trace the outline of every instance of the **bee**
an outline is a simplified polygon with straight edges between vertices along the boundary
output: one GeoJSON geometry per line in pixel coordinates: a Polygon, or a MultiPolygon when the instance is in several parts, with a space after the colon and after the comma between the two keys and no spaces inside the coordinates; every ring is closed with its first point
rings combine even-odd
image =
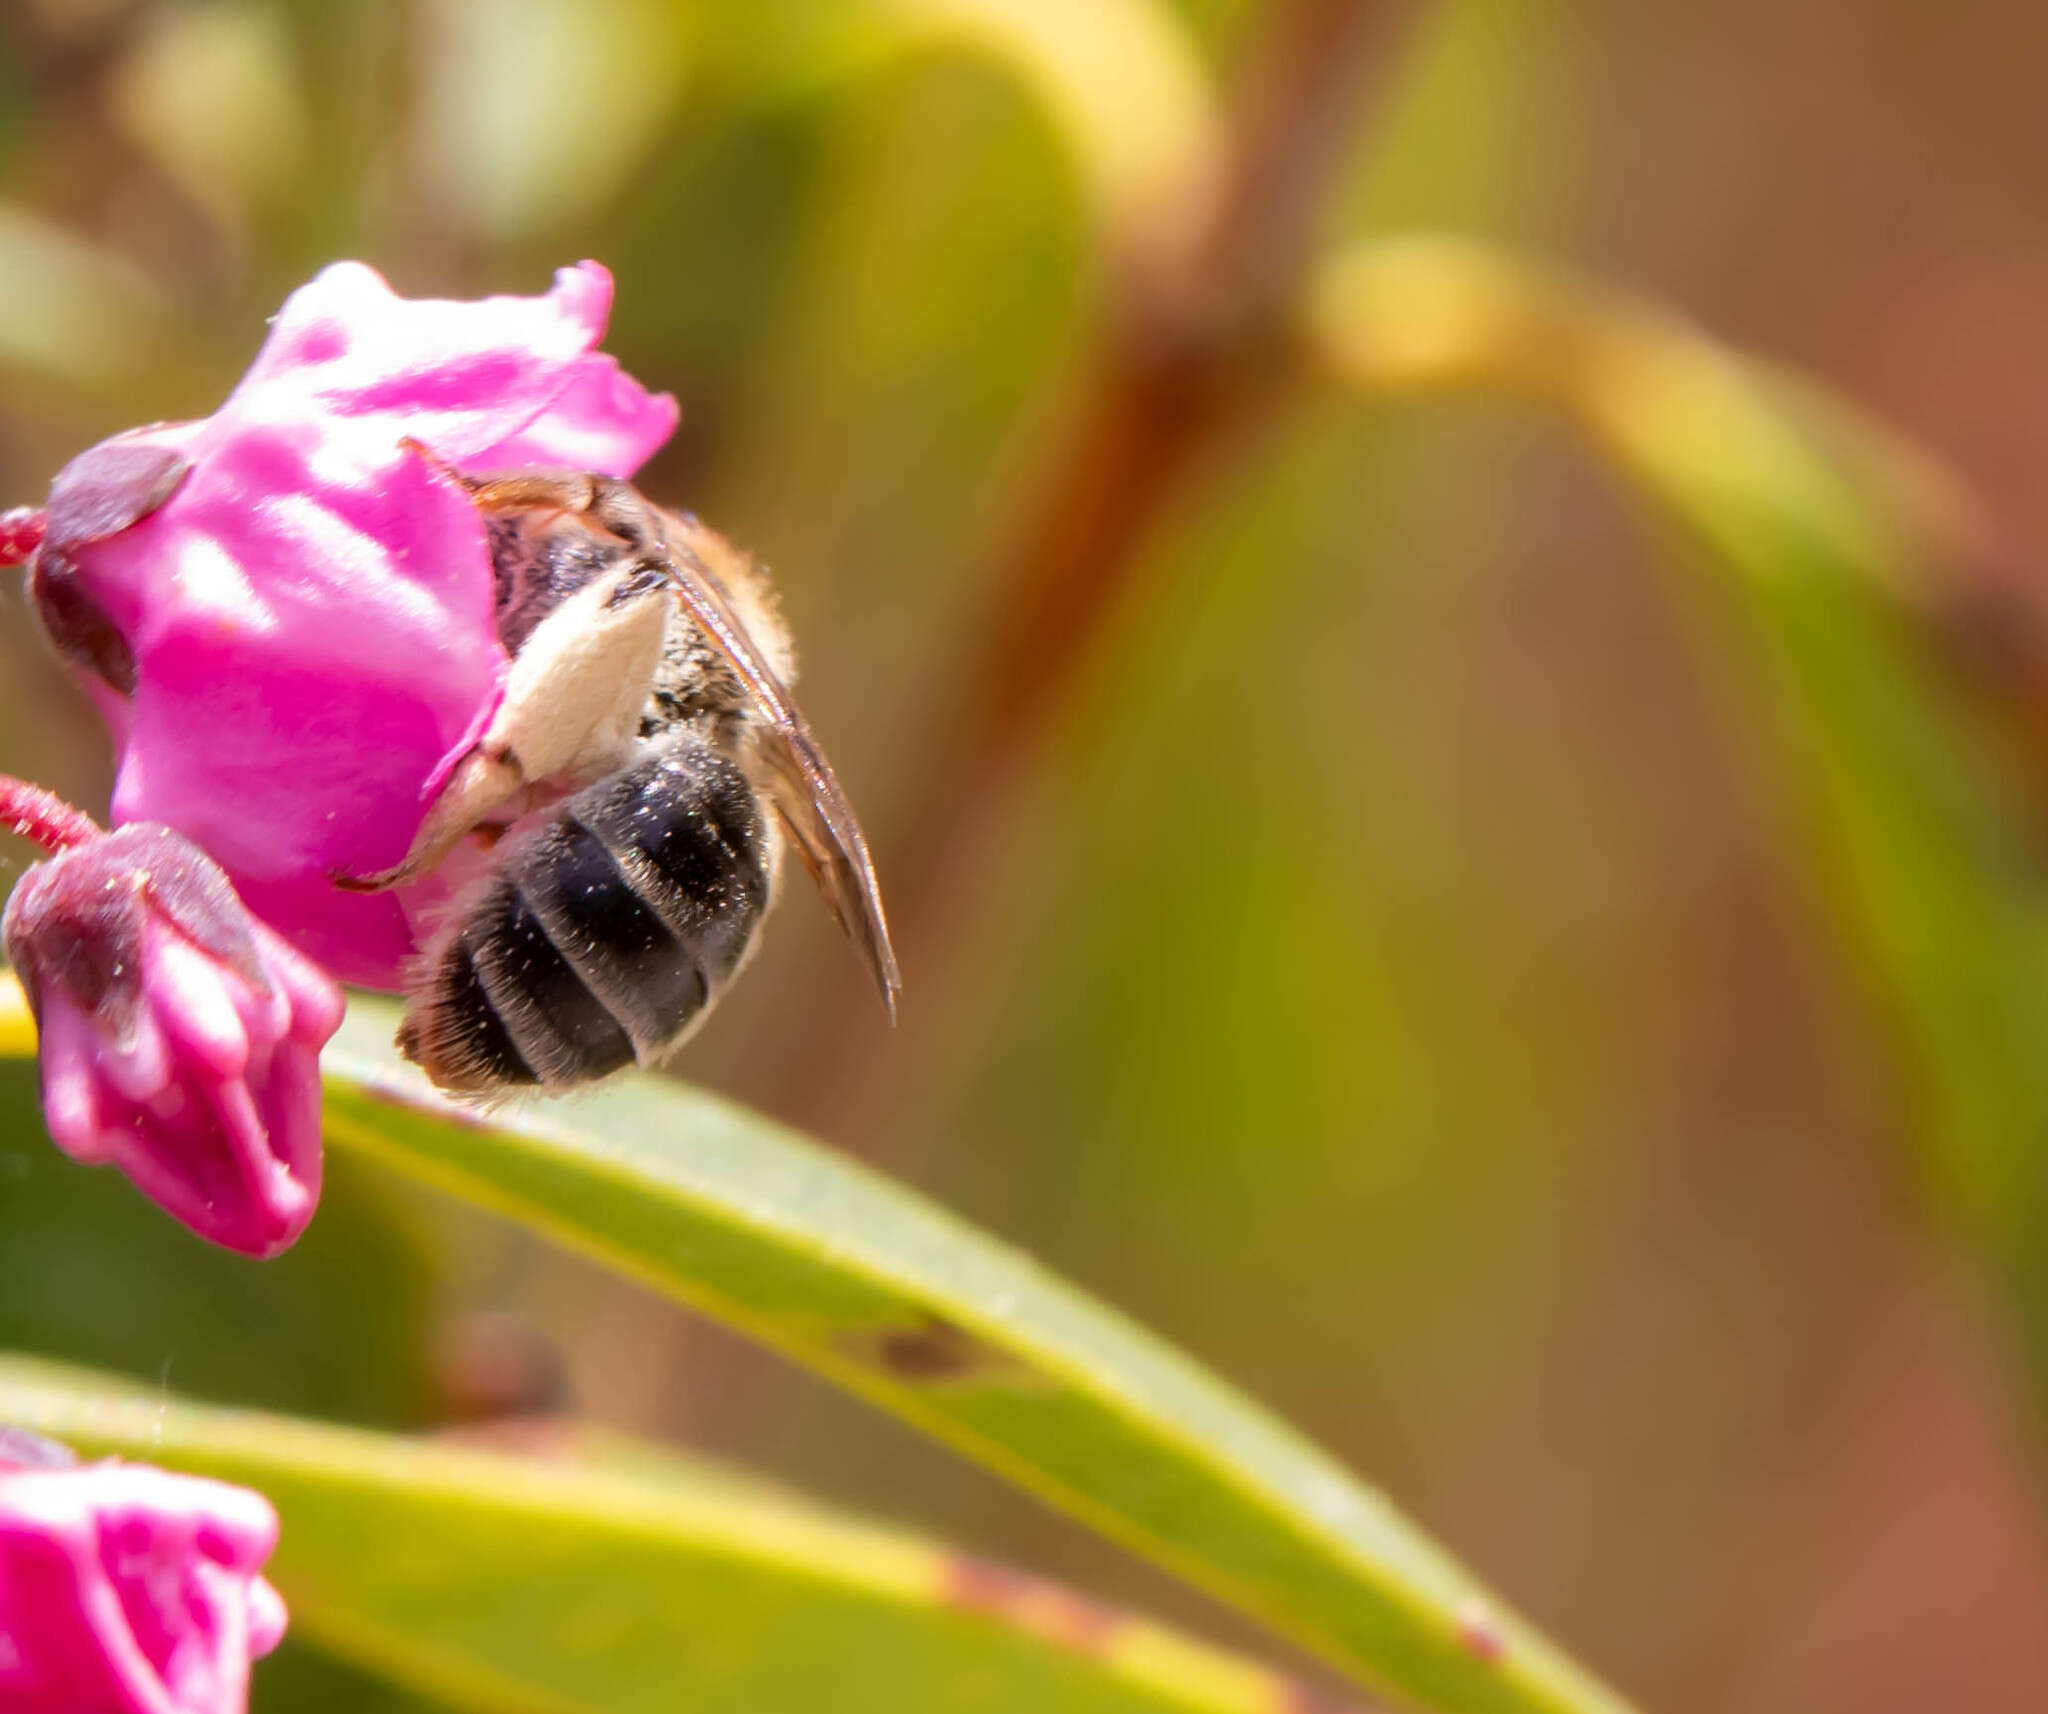
{"type": "Polygon", "coordinates": [[[762,568],[690,515],[656,507],[623,480],[565,471],[472,478],[413,446],[472,496],[483,518],[494,571],[496,627],[511,662],[501,706],[439,787],[405,860],[384,874],[335,878],[345,888],[380,891],[428,873],[464,843],[489,846],[488,877],[463,893],[416,963],[397,1044],[442,1089],[478,1096],[533,1086],[554,1092],[667,1056],[702,1020],[748,958],[776,892],[785,843],[791,844],[873,975],[892,1020],[901,985],[872,863],[858,820],[787,686],[795,674],[790,639],[762,568]]]}

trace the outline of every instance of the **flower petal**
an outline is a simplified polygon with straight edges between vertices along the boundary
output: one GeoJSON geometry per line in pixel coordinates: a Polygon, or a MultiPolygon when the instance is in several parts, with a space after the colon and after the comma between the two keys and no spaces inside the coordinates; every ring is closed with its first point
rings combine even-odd
{"type": "Polygon", "coordinates": [[[217,865],[185,837],[143,822],[86,839],[31,869],[14,892],[4,919],[4,942],[39,1019],[46,1120],[58,1148],[85,1164],[113,1164],[164,1210],[211,1242],[260,1258],[279,1254],[301,1235],[317,1204],[321,1181],[319,1051],[342,1019],[342,994],[326,976],[248,914],[217,865]]]}
{"type": "Polygon", "coordinates": [[[225,414],[315,408],[322,414],[378,423],[392,440],[411,435],[458,464],[520,432],[567,389],[581,360],[602,338],[612,299],[612,277],[600,264],[587,262],[559,271],[553,290],[543,297],[495,296],[476,301],[401,298],[375,271],[358,262],[332,265],[286,301],[258,358],[227,405],[225,414]]]}
{"type": "Polygon", "coordinates": [[[261,1496],[227,1484],[108,1461],[63,1469],[0,1469],[0,1710],[23,1714],[244,1714],[250,1659],[274,1646],[283,1628],[282,1605],[259,1575],[278,1535],[275,1512],[261,1496]]]}
{"type": "Polygon", "coordinates": [[[672,394],[651,394],[608,356],[595,354],[582,360],[570,383],[545,412],[513,437],[466,457],[465,468],[481,473],[538,466],[597,472],[622,479],[631,477],[674,432],[681,412],[672,394]]]}
{"type": "Polygon", "coordinates": [[[497,635],[495,572],[483,523],[456,473],[545,464],[629,476],[673,430],[678,411],[595,351],[611,307],[611,275],[591,261],[560,271],[549,294],[465,302],[403,299],[363,264],[336,264],[291,296],[245,379],[214,417],[121,435],[75,462],[68,493],[75,524],[39,566],[38,606],[47,627],[82,670],[119,748],[113,820],[161,822],[192,839],[223,864],[248,906],[346,982],[396,989],[418,944],[412,924],[434,919],[452,889],[432,876],[396,896],[342,892],[333,880],[391,869],[409,849],[437,780],[485,726],[502,692],[508,661],[497,635]]]}
{"type": "Polygon", "coordinates": [[[116,821],[162,821],[206,848],[248,892],[281,882],[319,894],[319,907],[281,918],[259,898],[249,900],[275,923],[313,922],[331,905],[351,919],[298,944],[319,958],[368,931],[372,944],[339,961],[343,976],[391,986],[409,943],[397,905],[373,899],[347,909],[326,878],[389,867],[408,849],[433,771],[473,727],[477,709],[494,697],[507,663],[491,618],[492,580],[482,525],[465,492],[415,454],[287,424],[224,435],[170,504],[125,534],[82,551],[100,588],[115,593],[140,669],[113,800],[116,821]]]}

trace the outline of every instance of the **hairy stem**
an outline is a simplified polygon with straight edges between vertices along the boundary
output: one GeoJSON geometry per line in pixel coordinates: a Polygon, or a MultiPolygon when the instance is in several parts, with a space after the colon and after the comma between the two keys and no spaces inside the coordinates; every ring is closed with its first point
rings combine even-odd
{"type": "Polygon", "coordinates": [[[100,836],[103,830],[90,818],[51,791],[11,776],[0,774],[0,826],[31,841],[52,855],[100,836]]]}

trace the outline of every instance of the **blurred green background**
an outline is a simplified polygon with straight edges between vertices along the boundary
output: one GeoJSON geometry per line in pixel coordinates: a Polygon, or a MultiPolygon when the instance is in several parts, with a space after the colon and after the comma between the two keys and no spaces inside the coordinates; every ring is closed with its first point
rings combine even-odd
{"type": "MultiPolygon", "coordinates": [[[[1331,1447],[1611,1681],[1660,1711],[2048,1706],[2048,1593],[2037,1418],[1917,1162],[1899,1048],[1836,930],[1737,650],[1628,498],[1553,424],[1475,402],[1361,403],[1299,377],[1281,310],[1309,255],[1373,235],[1444,229],[1573,259],[1874,407],[1963,474],[2021,567],[2048,548],[2048,183],[2036,132],[2048,13],[2012,2],[1612,0],[1045,1],[483,0],[5,0],[0,19],[0,499],[30,502],[73,450],[136,420],[205,414],[235,381],[282,296],[328,259],[361,256],[411,295],[543,290],[555,265],[595,255],[619,280],[611,351],[684,402],[684,429],[641,480],[759,551],[775,569],[804,663],[802,696],[869,826],[907,962],[904,1024],[889,1033],[823,911],[796,885],[757,964],[677,1067],[896,1171],[1208,1361],[1331,1447]]],[[[0,1345],[91,1359],[191,1393],[413,1427],[560,1405],[688,1442],[1235,1639],[1209,1608],[891,1424],[624,1284],[344,1160],[312,1237],[267,1269],[204,1253],[115,1184],[55,1157],[20,1069],[0,1083],[0,1345]]],[[[105,742],[7,588],[0,600],[0,766],[103,805],[105,742]]],[[[257,1707],[373,1704],[301,1660],[261,1679],[257,1707]]]]}

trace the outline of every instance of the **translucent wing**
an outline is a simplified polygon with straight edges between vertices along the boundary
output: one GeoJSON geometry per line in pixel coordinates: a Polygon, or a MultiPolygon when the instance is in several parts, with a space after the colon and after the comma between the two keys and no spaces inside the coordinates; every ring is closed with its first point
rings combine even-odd
{"type": "Polygon", "coordinates": [[[873,865],[862,829],[831,767],[803,715],[728,603],[709,564],[733,550],[692,517],[664,512],[660,533],[679,600],[708,640],[725,656],[768,723],[761,735],[761,758],[769,776],[759,783],[791,833],[801,857],[830,910],[865,957],[893,1021],[901,984],[873,865]]]}

